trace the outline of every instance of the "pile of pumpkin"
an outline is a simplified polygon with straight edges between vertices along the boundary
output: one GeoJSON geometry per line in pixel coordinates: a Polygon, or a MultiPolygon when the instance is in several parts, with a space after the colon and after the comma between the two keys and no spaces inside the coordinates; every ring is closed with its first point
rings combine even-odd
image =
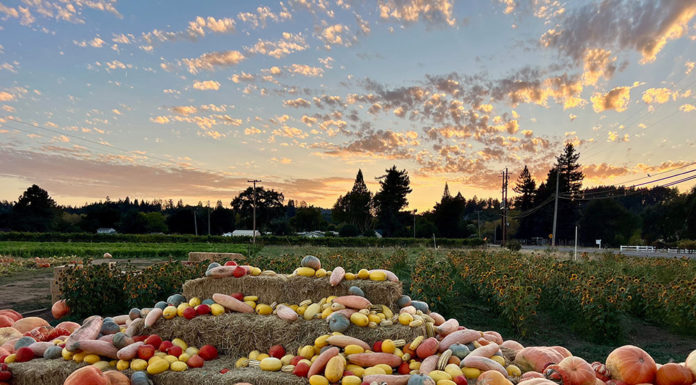
{"type": "Polygon", "coordinates": [[[437,326],[437,336],[428,338],[421,336],[410,342],[389,339],[378,341],[372,346],[359,339],[337,333],[319,336],[313,344],[300,347],[295,355],[287,353],[281,345],[272,346],[267,353],[253,351],[236,361],[235,367],[253,367],[265,371],[279,371],[308,379],[310,385],[340,384],[345,385],[465,385],[473,381],[477,385],[635,385],[642,384],[673,385],[691,385],[696,377],[696,351],[692,352],[684,363],[656,364],[649,354],[637,347],[628,345],[617,348],[608,356],[605,364],[597,362],[589,363],[560,346],[544,347],[525,347],[513,340],[504,340],[496,332],[481,332],[460,327],[455,319],[451,319],[437,326]]]}

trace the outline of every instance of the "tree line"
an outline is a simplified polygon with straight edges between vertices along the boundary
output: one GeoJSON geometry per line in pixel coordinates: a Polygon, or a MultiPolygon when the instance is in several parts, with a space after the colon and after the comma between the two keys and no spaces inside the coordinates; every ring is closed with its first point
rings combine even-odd
{"type": "Polygon", "coordinates": [[[342,236],[376,236],[376,232],[385,237],[454,238],[478,237],[497,242],[502,234],[501,209],[508,206],[508,234],[524,243],[547,241],[552,229],[555,191],[557,182],[559,194],[557,234],[557,244],[572,243],[577,225],[581,244],[589,245],[601,238],[603,245],[616,246],[622,244],[673,244],[685,239],[696,239],[696,189],[681,195],[676,188],[657,187],[636,189],[627,187],[603,186],[582,189],[583,178],[579,156],[572,144],[567,144],[546,176],[538,185],[526,165],[512,188],[517,196],[504,204],[498,199],[465,198],[461,193],[451,194],[447,182],[440,200],[431,209],[424,212],[408,211],[408,195],[412,192],[408,172],[393,166],[377,177],[380,189],[373,194],[367,187],[362,171],[358,170],[351,190],[340,196],[330,210],[290,199],[286,201],[284,193],[263,187],[247,188],[226,204],[219,200],[214,204],[200,202],[196,205],[185,205],[182,201],[142,200],[126,198],[113,201],[109,199],[80,206],[59,206],[40,186],[32,185],[14,202],[0,201],[0,231],[59,232],[94,232],[101,228],[113,228],[122,233],[156,233],[218,235],[238,229],[252,229],[254,202],[257,228],[266,234],[287,235],[305,231],[323,231],[328,235],[337,233],[342,236]]]}

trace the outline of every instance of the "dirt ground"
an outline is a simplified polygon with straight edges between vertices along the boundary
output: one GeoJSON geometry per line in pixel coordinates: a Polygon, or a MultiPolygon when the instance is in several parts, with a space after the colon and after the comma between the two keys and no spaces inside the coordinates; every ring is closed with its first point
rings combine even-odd
{"type": "MultiPolygon", "coordinates": [[[[50,309],[52,307],[50,286],[53,279],[53,268],[48,269],[36,269],[28,270],[2,277],[0,277],[0,309],[12,308],[25,316],[35,316],[43,318],[50,321],[53,320],[50,309]]],[[[164,260],[148,258],[149,259],[131,259],[130,262],[144,267],[164,260]]],[[[93,263],[106,263],[114,261],[109,259],[98,259],[93,263]]],[[[122,259],[117,261],[124,262],[122,259]]]]}

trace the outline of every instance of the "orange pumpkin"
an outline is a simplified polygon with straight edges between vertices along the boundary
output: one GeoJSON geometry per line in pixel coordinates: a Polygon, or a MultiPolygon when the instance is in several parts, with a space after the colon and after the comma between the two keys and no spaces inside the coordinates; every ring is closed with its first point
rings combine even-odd
{"type": "Polygon", "coordinates": [[[69,313],[70,310],[65,300],[63,299],[54,303],[51,310],[53,317],[57,320],[62,318],[69,313]]]}
{"type": "Polygon", "coordinates": [[[599,379],[604,382],[609,380],[610,378],[610,374],[607,369],[605,364],[596,361],[591,364],[591,366],[595,372],[595,376],[599,379]]]}
{"type": "Polygon", "coordinates": [[[557,364],[565,358],[571,356],[570,352],[566,349],[554,346],[555,347],[545,347],[528,347],[524,348],[517,353],[514,362],[523,372],[532,371],[542,372],[549,364],[557,364]]]}
{"type": "Polygon", "coordinates": [[[545,369],[544,374],[546,378],[554,381],[562,385],[594,385],[596,381],[595,372],[591,366],[583,358],[572,356],[564,358],[559,364],[549,366],[545,369]]]}
{"type": "Polygon", "coordinates": [[[626,345],[616,349],[609,354],[606,361],[606,367],[610,374],[612,379],[622,381],[629,385],[636,385],[642,383],[654,383],[657,370],[656,364],[652,357],[646,352],[640,348],[630,345],[626,345]]]}
{"type": "Polygon", "coordinates": [[[667,363],[657,370],[656,377],[656,381],[657,385],[690,385],[693,381],[692,374],[690,370],[684,366],[674,363],[667,363]]]}
{"type": "Polygon", "coordinates": [[[476,381],[476,385],[512,385],[512,383],[502,374],[496,370],[489,370],[480,374],[476,381]]]}
{"type": "Polygon", "coordinates": [[[13,327],[22,333],[26,333],[30,331],[35,328],[42,326],[50,326],[48,322],[41,318],[37,317],[27,317],[19,320],[14,323],[13,327]]]}
{"type": "Polygon", "coordinates": [[[5,315],[0,315],[0,327],[12,327],[15,321],[11,318],[5,315]]]}
{"type": "Polygon", "coordinates": [[[109,385],[109,380],[99,369],[94,366],[90,365],[91,366],[86,366],[79,369],[70,374],[63,384],[64,385],[109,385]]]}
{"type": "Polygon", "coordinates": [[[112,370],[104,372],[104,376],[108,379],[110,385],[130,385],[131,383],[130,379],[124,374],[118,371],[112,370]]]}
{"type": "Polygon", "coordinates": [[[23,318],[22,315],[15,311],[11,309],[2,309],[4,310],[0,310],[0,315],[5,315],[16,321],[23,318]]]}

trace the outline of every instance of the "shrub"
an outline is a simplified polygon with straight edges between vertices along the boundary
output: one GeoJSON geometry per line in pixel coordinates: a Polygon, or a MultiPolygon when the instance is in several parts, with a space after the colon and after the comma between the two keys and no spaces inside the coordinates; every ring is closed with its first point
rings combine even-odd
{"type": "Polygon", "coordinates": [[[510,250],[513,251],[518,251],[521,249],[521,245],[519,241],[517,240],[510,240],[506,242],[505,247],[510,250]]]}
{"type": "Polygon", "coordinates": [[[344,237],[354,237],[360,234],[358,229],[355,225],[349,224],[343,224],[339,229],[339,236],[344,237]]]}
{"type": "Polygon", "coordinates": [[[678,248],[681,249],[696,250],[696,240],[683,239],[678,242],[678,248]]]}

